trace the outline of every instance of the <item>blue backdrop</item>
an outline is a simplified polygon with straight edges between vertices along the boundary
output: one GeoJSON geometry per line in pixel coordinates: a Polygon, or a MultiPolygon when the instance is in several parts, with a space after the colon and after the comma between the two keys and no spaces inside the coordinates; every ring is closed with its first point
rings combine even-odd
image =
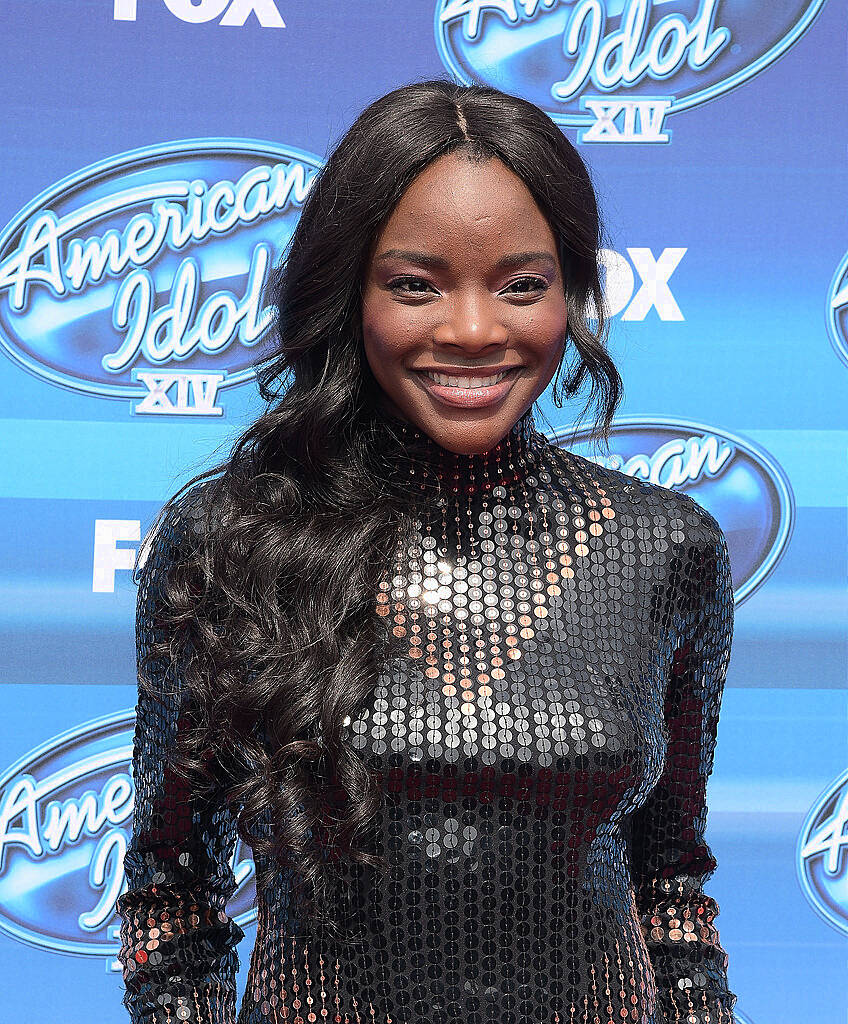
{"type": "MultiPolygon", "coordinates": [[[[135,680],[131,568],[140,536],[169,493],[218,454],[261,409],[249,371],[267,317],[259,297],[264,276],[292,229],[310,182],[332,145],[368,101],[411,79],[447,74],[520,93],[548,110],[592,169],[607,221],[606,296],[614,321],[610,346],[627,386],[612,445],[616,466],[689,492],[718,518],[729,540],[737,604],[735,637],[710,788],[709,840],[720,864],[711,882],[740,1022],[751,1024],[844,1024],[848,1010],[848,773],[846,767],[848,272],[846,225],[846,2],[840,0],[377,0],[5,0],[0,7],[3,187],[0,191],[0,460],[0,1021],[124,1021],[114,911],[132,810],[131,751],[135,680]]],[[[250,850],[236,850],[240,889],[232,906],[243,927],[241,991],[253,942],[250,850]]],[[[567,430],[582,403],[560,410],[547,403],[548,429],[567,430]]],[[[584,437],[572,447],[600,459],[584,437]]]]}

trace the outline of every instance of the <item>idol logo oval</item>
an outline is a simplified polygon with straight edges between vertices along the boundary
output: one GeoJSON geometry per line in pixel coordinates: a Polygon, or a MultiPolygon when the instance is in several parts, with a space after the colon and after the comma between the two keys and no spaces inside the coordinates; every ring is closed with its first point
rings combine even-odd
{"type": "Polygon", "coordinates": [[[848,367],[848,252],[840,262],[831,280],[827,294],[825,315],[827,328],[832,347],[841,361],[848,367]]]}
{"type": "MultiPolygon", "coordinates": [[[[113,906],[124,888],[123,862],[131,830],[134,794],[131,766],[133,746],[134,711],[127,711],[97,719],[61,734],[23,757],[0,777],[0,931],[29,945],[69,954],[114,956],[118,951],[120,922],[113,906]]],[[[237,841],[231,862],[238,886],[227,912],[243,927],[255,920],[253,860],[240,857],[242,844],[237,841]]]]}
{"type": "Polygon", "coordinates": [[[843,933],[848,933],[848,834],[845,829],[848,824],[848,770],[829,785],[814,803],[802,825],[799,835],[796,859],[798,877],[803,893],[814,910],[829,924],[843,933]]]}
{"type": "Polygon", "coordinates": [[[436,0],[435,41],[444,65],[463,82],[493,85],[526,98],[545,110],[557,123],[579,128],[579,142],[670,142],[672,132],[665,127],[667,115],[696,107],[738,86],[772,64],[810,28],[825,0],[752,0],[744,4],[721,3],[717,0],[436,0]]]}
{"type": "Polygon", "coordinates": [[[767,451],[738,436],[695,421],[634,416],[617,419],[610,429],[610,455],[597,455],[590,430],[555,430],[550,437],[557,443],[598,464],[671,489],[685,491],[716,518],[726,536],[733,570],[735,600],[737,605],[749,597],[775,569],[787,547],[794,528],[795,504],[790,484],[784,470],[767,451]]]}
{"type": "Polygon", "coordinates": [[[131,411],[144,414],[221,415],[217,392],[253,378],[258,344],[270,322],[270,310],[262,306],[263,289],[276,252],[288,240],[321,162],[315,156],[267,142],[232,139],[202,139],[181,141],[132,151],[87,167],[46,190],[17,215],[0,234],[0,347],[20,366],[51,383],[88,394],[135,401],[131,411]]]}

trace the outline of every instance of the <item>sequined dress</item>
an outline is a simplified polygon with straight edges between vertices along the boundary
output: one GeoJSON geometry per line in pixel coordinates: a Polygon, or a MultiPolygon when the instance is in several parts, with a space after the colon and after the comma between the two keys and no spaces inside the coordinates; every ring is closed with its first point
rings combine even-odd
{"type": "MultiPolygon", "coordinates": [[[[167,704],[139,692],[133,766],[135,801],[132,837],[125,859],[126,889],[118,901],[125,1003],[133,1022],[408,1024],[735,1024],[725,953],[714,921],[719,906],[702,888],[717,866],[706,837],[706,794],[732,637],[734,601],[726,540],[715,518],[689,496],[591,462],[537,432],[529,414],[490,453],[457,456],[429,443],[438,501],[424,478],[415,536],[406,539],[376,596],[376,609],[406,648],[384,665],[371,699],[347,725],[347,739],[379,775],[383,801],[374,832],[391,868],[386,876],[358,867],[350,941],[340,948],[299,920],[285,876],[257,906],[257,928],[244,997],[237,1009],[237,945],[245,933],[226,911],[236,886],[231,861],[236,835],[232,814],[222,803],[198,805],[169,771],[166,758],[184,718],[178,672],[167,704]]],[[[156,631],[157,582],[181,542],[189,516],[176,516],[159,531],[145,564],[138,597],[137,640],[141,656],[156,631]]]]}

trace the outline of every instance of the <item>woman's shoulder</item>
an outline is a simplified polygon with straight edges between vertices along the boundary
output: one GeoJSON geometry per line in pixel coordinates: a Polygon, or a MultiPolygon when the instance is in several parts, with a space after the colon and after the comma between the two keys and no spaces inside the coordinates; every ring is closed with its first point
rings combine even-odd
{"type": "Polygon", "coordinates": [[[162,505],[148,528],[139,548],[136,566],[137,573],[146,565],[170,563],[182,557],[201,540],[213,498],[213,479],[202,479],[185,488],[181,488],[162,505]]]}
{"type": "Polygon", "coordinates": [[[572,481],[578,482],[584,492],[613,510],[616,516],[624,516],[632,520],[639,518],[669,529],[682,541],[698,540],[710,545],[723,540],[722,530],[716,518],[690,494],[594,460],[553,443],[551,447],[555,460],[572,481]]]}

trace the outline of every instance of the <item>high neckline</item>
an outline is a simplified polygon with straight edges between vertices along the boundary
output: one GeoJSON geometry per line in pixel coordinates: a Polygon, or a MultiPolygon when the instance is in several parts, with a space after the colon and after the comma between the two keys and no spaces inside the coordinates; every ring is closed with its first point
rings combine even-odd
{"type": "Polygon", "coordinates": [[[414,424],[384,410],[379,410],[378,417],[393,435],[404,474],[414,493],[428,501],[437,500],[451,501],[460,498],[468,500],[488,495],[494,487],[503,487],[508,491],[521,484],[531,466],[535,464],[535,457],[541,438],[535,429],[535,420],[532,407],[516,422],[497,444],[484,453],[457,453],[445,448],[414,424]]]}

